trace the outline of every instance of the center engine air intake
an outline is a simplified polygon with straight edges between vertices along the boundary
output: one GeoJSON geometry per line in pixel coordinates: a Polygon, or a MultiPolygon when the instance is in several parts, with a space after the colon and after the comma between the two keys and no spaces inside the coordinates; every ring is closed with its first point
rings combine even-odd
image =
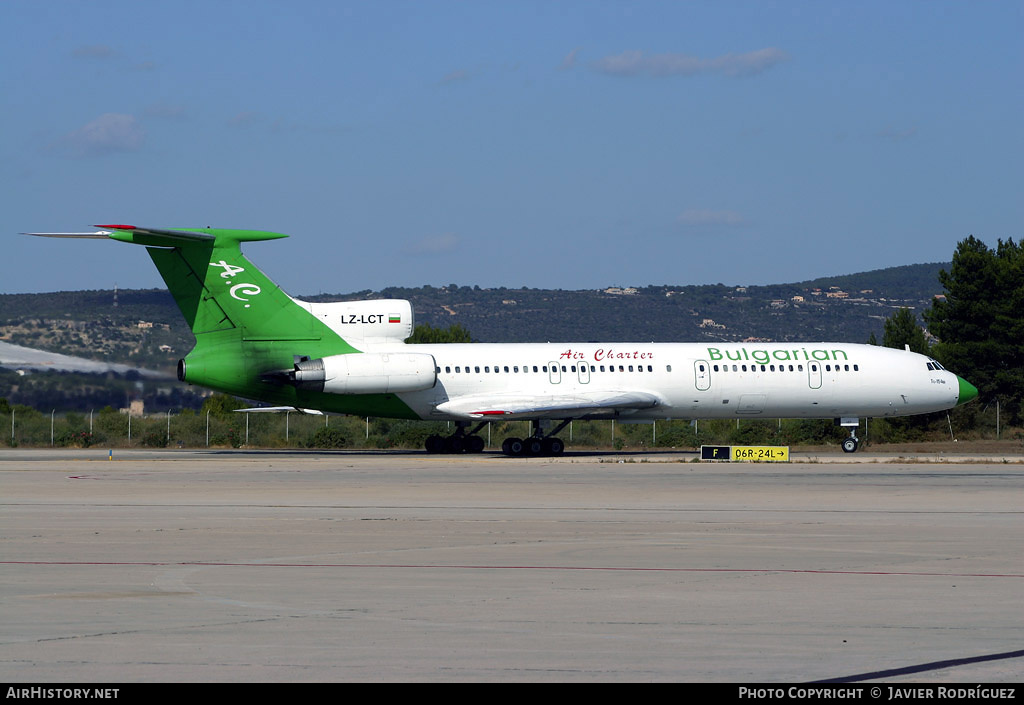
{"type": "Polygon", "coordinates": [[[432,355],[420,353],[356,353],[330,356],[323,358],[301,360],[296,362],[292,374],[293,382],[298,389],[338,394],[369,394],[413,392],[432,388],[436,381],[435,361],[432,355]]]}

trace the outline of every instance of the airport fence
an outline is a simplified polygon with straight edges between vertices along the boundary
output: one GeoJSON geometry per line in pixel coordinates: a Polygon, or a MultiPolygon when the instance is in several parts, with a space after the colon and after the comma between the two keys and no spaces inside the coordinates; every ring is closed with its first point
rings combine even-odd
{"type": "MultiPolygon", "coordinates": [[[[188,410],[134,417],[108,409],[85,412],[45,412],[17,405],[0,414],[0,445],[11,447],[109,447],[326,448],[421,448],[429,434],[449,435],[456,427],[451,423],[340,416],[322,416],[291,412],[265,413],[219,413],[188,410]]],[[[569,448],[631,449],[660,448],[694,449],[703,444],[819,446],[838,445],[849,433],[829,420],[721,419],[711,420],[629,423],[618,420],[573,421],[558,434],[569,448]]],[[[1024,431],[1006,426],[996,405],[968,405],[930,416],[892,419],[862,419],[857,435],[867,444],[959,439],[997,439],[1024,443],[1024,431]]],[[[531,431],[529,421],[494,421],[479,431],[489,449],[498,449],[506,436],[527,437],[531,431]]]]}

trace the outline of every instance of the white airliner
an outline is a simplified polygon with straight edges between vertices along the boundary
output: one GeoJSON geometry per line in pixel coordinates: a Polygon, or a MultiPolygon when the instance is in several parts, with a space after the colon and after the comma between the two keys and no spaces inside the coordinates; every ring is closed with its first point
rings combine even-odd
{"type": "Polygon", "coordinates": [[[908,416],[946,410],[977,397],[977,388],[926,356],[903,350],[849,343],[729,344],[677,343],[405,344],[414,329],[411,303],[400,300],[313,303],[292,299],[241,254],[239,243],[287,237],[281,234],[250,230],[145,228],[126,225],[104,225],[93,233],[31,233],[44,236],[105,238],[145,245],[196,337],[196,346],[178,365],[178,379],[242,397],[303,410],[456,422],[456,431],[448,437],[433,436],[425,443],[429,452],[481,452],[485,445],[478,432],[491,420],[530,420],[532,432],[527,438],[505,438],[502,451],[511,455],[559,455],[565,445],[556,435],[573,419],[661,420],[666,419],[834,418],[852,431],[841,447],[851,453],[859,447],[856,431],[860,417],[908,416]]]}

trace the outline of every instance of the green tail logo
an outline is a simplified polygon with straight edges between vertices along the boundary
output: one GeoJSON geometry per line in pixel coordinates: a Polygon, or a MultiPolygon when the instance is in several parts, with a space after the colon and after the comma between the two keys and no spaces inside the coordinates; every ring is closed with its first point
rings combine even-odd
{"type": "MultiPolygon", "coordinates": [[[[359,352],[283,291],[241,253],[240,243],[284,238],[284,234],[262,231],[204,228],[167,230],[118,225],[101,225],[111,239],[145,246],[196,338],[196,346],[178,365],[178,376],[181,380],[245,396],[253,396],[253,380],[270,371],[291,368],[297,351],[306,356],[359,352]]],[[[258,390],[264,395],[292,397],[295,390],[267,384],[268,389],[258,390]]]]}

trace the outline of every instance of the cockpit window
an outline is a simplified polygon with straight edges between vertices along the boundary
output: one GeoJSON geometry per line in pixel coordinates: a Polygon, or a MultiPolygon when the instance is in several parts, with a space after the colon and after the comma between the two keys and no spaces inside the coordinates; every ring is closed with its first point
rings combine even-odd
{"type": "Polygon", "coordinates": [[[929,370],[944,370],[944,368],[939,362],[932,360],[928,360],[927,366],[929,370]]]}

